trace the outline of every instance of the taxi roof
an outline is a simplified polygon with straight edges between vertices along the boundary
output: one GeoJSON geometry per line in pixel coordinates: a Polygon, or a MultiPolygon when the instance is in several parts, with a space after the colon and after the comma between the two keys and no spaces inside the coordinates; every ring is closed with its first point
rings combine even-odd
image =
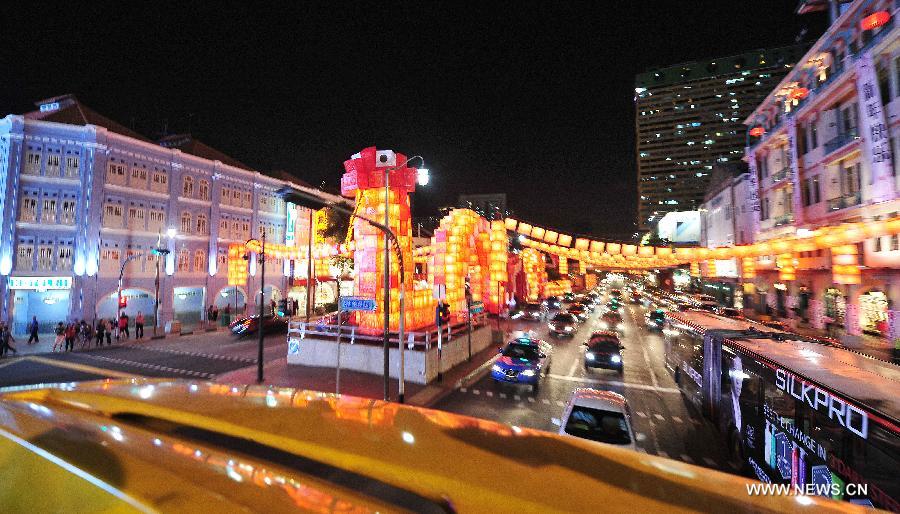
{"type": "MultiPolygon", "coordinates": [[[[791,497],[747,497],[744,486],[746,479],[666,459],[579,439],[432,410],[356,397],[267,386],[235,386],[195,381],[132,380],[0,389],[0,473],[11,480],[28,481],[12,495],[0,495],[0,511],[59,511],[61,505],[79,506],[81,510],[103,510],[220,512],[242,510],[275,512],[332,510],[339,505],[346,512],[369,511],[472,512],[498,508],[503,511],[596,511],[598,498],[621,511],[680,511],[783,512],[797,507],[791,497]],[[536,477],[553,487],[534,487],[534,480],[508,480],[512,476],[536,477]]],[[[854,506],[811,497],[812,509],[823,512],[841,512],[854,506]]]]}

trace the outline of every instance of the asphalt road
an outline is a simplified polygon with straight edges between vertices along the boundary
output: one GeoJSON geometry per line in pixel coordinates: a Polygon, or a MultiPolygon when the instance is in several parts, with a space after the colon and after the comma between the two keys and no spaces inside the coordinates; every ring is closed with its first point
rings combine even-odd
{"type": "Polygon", "coordinates": [[[713,426],[687,407],[664,365],[663,336],[657,332],[649,332],[644,325],[645,307],[625,303],[622,313],[626,323],[624,335],[619,337],[626,348],[623,352],[624,374],[602,369],[584,369],[582,344],[597,327],[600,307],[581,325],[573,338],[559,339],[549,336],[546,323],[519,321],[509,323],[509,330],[531,330],[554,346],[550,369],[535,394],[530,387],[494,382],[487,366],[433,406],[434,408],[509,424],[551,431],[559,430],[550,420],[561,417],[564,406],[574,388],[585,387],[614,391],[625,396],[632,411],[637,444],[641,451],[725,471],[732,471],[726,463],[727,452],[721,437],[713,426]]]}

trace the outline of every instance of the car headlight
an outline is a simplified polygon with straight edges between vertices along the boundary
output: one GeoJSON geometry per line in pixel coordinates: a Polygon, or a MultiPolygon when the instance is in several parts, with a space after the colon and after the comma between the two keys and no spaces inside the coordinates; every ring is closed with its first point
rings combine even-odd
{"type": "Polygon", "coordinates": [[[595,358],[595,354],[591,352],[587,352],[584,357],[588,360],[594,360],[595,358]]]}
{"type": "Polygon", "coordinates": [[[609,328],[609,324],[607,322],[603,321],[602,320],[599,324],[599,327],[603,329],[605,329],[609,328]]]}
{"type": "Polygon", "coordinates": [[[530,370],[525,370],[521,372],[521,375],[530,377],[535,375],[535,372],[536,371],[528,369],[530,370]]]}
{"type": "Polygon", "coordinates": [[[621,357],[618,355],[612,355],[610,359],[611,362],[614,363],[621,363],[621,357]]]}
{"type": "Polygon", "coordinates": [[[503,370],[500,366],[495,364],[495,365],[492,366],[492,371],[499,372],[503,372],[503,370]]]}
{"type": "Polygon", "coordinates": [[[573,327],[569,326],[565,326],[563,330],[568,332],[573,330],[573,327]]]}

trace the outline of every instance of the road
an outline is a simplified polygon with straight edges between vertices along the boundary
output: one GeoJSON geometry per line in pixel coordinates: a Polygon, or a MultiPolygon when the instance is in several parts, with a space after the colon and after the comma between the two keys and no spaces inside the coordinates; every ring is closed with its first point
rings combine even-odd
{"type": "Polygon", "coordinates": [[[535,394],[529,386],[496,383],[491,379],[488,365],[434,405],[433,408],[514,425],[552,431],[558,430],[550,418],[559,418],[573,389],[583,387],[615,391],[625,396],[632,411],[634,428],[639,449],[648,453],[726,471],[732,471],[726,463],[727,452],[721,437],[713,426],[688,409],[664,365],[664,348],[662,334],[648,331],[644,325],[645,308],[639,305],[625,304],[622,312],[626,325],[622,343],[626,346],[623,352],[624,374],[602,369],[588,370],[583,366],[583,343],[598,325],[599,308],[581,325],[573,338],[557,339],[548,335],[546,323],[520,321],[510,322],[509,330],[531,330],[554,346],[550,370],[535,394]]]}

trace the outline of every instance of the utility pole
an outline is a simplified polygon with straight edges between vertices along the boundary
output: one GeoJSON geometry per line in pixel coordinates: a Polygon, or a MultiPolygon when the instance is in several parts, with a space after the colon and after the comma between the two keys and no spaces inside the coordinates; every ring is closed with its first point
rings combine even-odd
{"type": "Polygon", "coordinates": [[[265,283],[266,253],[266,230],[263,230],[262,239],[262,247],[259,256],[261,263],[261,271],[259,303],[259,316],[257,325],[258,337],[257,376],[257,382],[261,384],[264,380],[263,369],[264,329],[263,331],[265,298],[264,293],[265,283]]]}
{"type": "MultiPolygon", "coordinates": [[[[390,238],[386,231],[384,237],[384,254],[383,258],[384,262],[384,281],[383,285],[384,291],[383,311],[384,309],[383,334],[383,395],[385,401],[389,400],[389,343],[390,321],[390,277],[391,273],[390,260],[390,238]]],[[[390,227],[390,174],[391,168],[386,168],[384,178],[384,227],[390,227]]]]}

